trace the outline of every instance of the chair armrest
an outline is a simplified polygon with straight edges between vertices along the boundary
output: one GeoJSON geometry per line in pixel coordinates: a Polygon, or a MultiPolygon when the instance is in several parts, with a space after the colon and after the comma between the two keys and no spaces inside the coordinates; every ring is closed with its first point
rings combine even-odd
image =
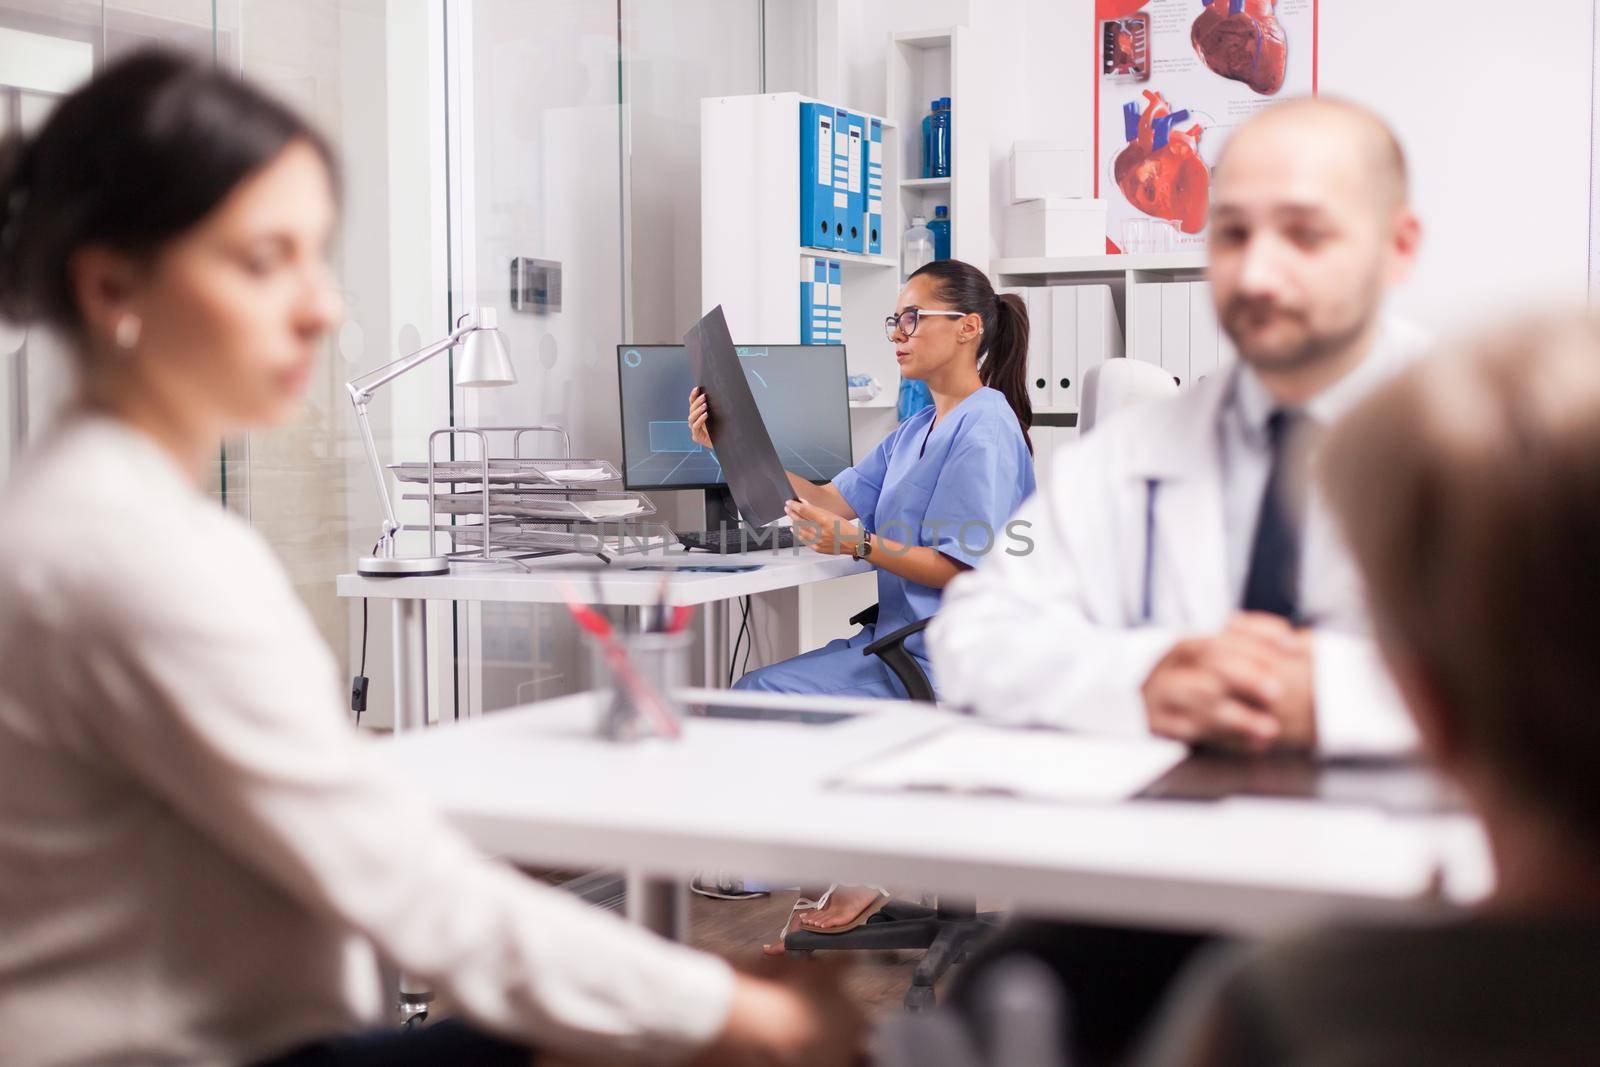
{"type": "Polygon", "coordinates": [[[848,619],[850,625],[860,626],[875,625],[879,616],[880,605],[874,603],[848,619]]]}
{"type": "Polygon", "coordinates": [[[882,637],[878,638],[863,648],[863,654],[880,655],[884,650],[901,645],[912,636],[926,629],[932,621],[931,617],[910,624],[882,637]]]}
{"type": "Polygon", "coordinates": [[[918,661],[905,646],[907,639],[926,628],[931,619],[924,619],[901,628],[875,640],[862,648],[863,655],[876,655],[903,685],[910,700],[931,703],[938,701],[932,684],[918,661]]]}

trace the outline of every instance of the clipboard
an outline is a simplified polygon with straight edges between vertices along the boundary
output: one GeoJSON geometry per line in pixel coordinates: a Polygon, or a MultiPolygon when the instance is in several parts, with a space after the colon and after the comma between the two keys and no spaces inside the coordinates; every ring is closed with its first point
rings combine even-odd
{"type": "Polygon", "coordinates": [[[714,414],[717,458],[743,521],[759,528],[785,516],[785,505],[795,495],[758,409],[728,329],[720,304],[700,319],[683,337],[695,382],[705,395],[714,414]]]}

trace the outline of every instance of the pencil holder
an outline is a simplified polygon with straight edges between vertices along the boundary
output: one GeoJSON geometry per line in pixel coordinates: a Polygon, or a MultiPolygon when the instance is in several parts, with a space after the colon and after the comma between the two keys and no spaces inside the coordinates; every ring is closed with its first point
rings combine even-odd
{"type": "Polygon", "coordinates": [[[693,634],[685,632],[616,633],[608,642],[589,638],[593,675],[604,694],[605,705],[599,721],[599,732],[610,741],[627,741],[649,736],[675,737],[684,713],[674,694],[687,683],[693,634]]]}

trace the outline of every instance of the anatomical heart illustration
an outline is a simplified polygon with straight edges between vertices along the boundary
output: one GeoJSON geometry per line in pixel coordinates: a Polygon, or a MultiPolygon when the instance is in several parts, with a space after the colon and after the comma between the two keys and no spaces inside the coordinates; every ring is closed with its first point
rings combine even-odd
{"type": "Polygon", "coordinates": [[[1287,40],[1285,32],[1275,13],[1278,0],[1202,0],[1203,9],[1192,25],[1191,41],[1196,51],[1209,68],[1218,75],[1247,84],[1258,93],[1271,96],[1283,86],[1287,65],[1287,40]]]}
{"type": "Polygon", "coordinates": [[[1146,106],[1141,114],[1137,101],[1129,101],[1122,106],[1127,144],[1113,161],[1113,179],[1131,205],[1147,215],[1176,222],[1184,233],[1196,234],[1205,228],[1209,202],[1209,169],[1197,150],[1203,129],[1198,122],[1182,130],[1176,125],[1190,117],[1187,109],[1173,112],[1161,93],[1145,89],[1146,106]]]}

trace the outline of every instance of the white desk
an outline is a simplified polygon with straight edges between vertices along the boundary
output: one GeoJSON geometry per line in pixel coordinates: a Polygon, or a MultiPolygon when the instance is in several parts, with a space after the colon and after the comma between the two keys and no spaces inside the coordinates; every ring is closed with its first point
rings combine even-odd
{"type": "Polygon", "coordinates": [[[699,690],[685,699],[865,712],[854,720],[823,726],[690,718],[682,741],[609,745],[590,736],[598,701],[585,693],[387,742],[385,756],[484,849],[530,866],[626,869],[637,916],[667,934],[684,930],[680,887],[695,868],[724,869],[804,883],[887,883],[998,901],[1032,912],[1121,923],[1255,933],[1338,914],[1385,913],[1438,906],[1441,883],[1447,900],[1469,900],[1487,888],[1487,856],[1475,823],[1462,816],[1394,816],[1375,809],[1291,801],[1186,802],[1137,800],[1112,805],[1078,806],[927,794],[866,794],[829,788],[828,780],[849,764],[961,720],[950,713],[898,702],[837,701],[699,690]]]}
{"type": "MultiPolygon", "coordinates": [[[[428,600],[486,601],[537,604],[562,604],[564,585],[583,600],[633,608],[657,604],[664,572],[634,569],[643,566],[705,566],[758,564],[759,570],[736,573],[687,572],[669,575],[665,598],[670,606],[722,606],[736,598],[819,582],[870,571],[872,565],[846,556],[824,556],[806,548],[772,549],[725,556],[676,548],[618,556],[609,563],[576,555],[553,556],[511,564],[461,564],[449,575],[399,578],[370,578],[348,573],[336,579],[338,596],[389,599],[393,604],[395,730],[418,728],[427,723],[426,644],[423,603],[428,600]]],[[[722,661],[719,647],[726,628],[718,611],[704,611],[706,678],[714,677],[722,661]]]]}

